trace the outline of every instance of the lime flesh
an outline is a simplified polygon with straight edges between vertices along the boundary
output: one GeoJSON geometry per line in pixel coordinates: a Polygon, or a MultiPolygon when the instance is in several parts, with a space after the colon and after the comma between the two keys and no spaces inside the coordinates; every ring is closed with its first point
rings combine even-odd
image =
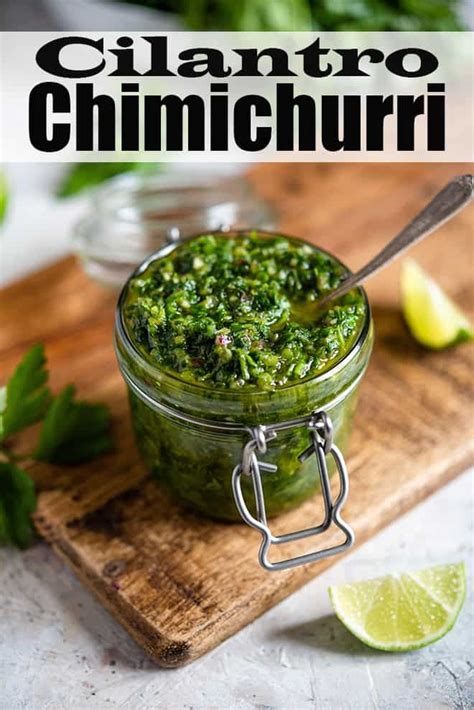
{"type": "Polygon", "coordinates": [[[6,178],[3,172],[0,171],[0,225],[4,221],[7,208],[8,198],[8,190],[6,178]]]}
{"type": "Polygon", "coordinates": [[[329,588],[329,595],[337,617],[357,638],[367,645],[384,651],[399,652],[414,650],[424,647],[443,637],[453,626],[463,605],[466,592],[466,585],[464,563],[457,563],[438,566],[414,572],[388,576],[329,588]]]}
{"type": "Polygon", "coordinates": [[[413,260],[407,260],[402,264],[401,281],[402,306],[405,319],[414,338],[424,346],[434,349],[442,349],[474,338],[474,332],[468,319],[456,305],[452,302],[435,281],[428,276],[413,260]]]}

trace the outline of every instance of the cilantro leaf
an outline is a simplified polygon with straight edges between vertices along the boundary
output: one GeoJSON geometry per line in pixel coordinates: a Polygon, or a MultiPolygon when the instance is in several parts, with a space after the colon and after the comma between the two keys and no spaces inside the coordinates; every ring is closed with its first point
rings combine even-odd
{"type": "Polygon", "coordinates": [[[37,448],[33,455],[36,460],[46,461],[56,464],[79,464],[112,449],[112,442],[108,434],[110,419],[107,407],[74,400],[75,390],[74,385],[68,385],[62,391],[52,402],[44,419],[37,448]]]}
{"type": "Polygon", "coordinates": [[[33,482],[27,473],[12,463],[1,462],[0,467],[0,543],[15,544],[24,549],[32,539],[32,526],[30,520],[30,515],[36,509],[36,496],[33,482]]]}
{"type": "Polygon", "coordinates": [[[51,397],[49,390],[45,385],[48,378],[48,374],[45,365],[44,345],[39,344],[32,347],[25,355],[15,370],[7,384],[0,394],[0,440],[40,420],[49,404],[51,397]]]}

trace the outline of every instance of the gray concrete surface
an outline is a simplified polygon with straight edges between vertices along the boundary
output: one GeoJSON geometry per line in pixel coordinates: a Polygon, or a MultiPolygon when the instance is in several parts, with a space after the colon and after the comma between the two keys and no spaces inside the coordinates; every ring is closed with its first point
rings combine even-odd
{"type": "Polygon", "coordinates": [[[197,710],[206,709],[304,710],[312,708],[335,710],[375,708],[382,710],[437,710],[445,707],[465,710],[474,706],[473,605],[470,593],[455,627],[443,640],[423,650],[405,654],[386,654],[368,649],[349,634],[332,613],[327,594],[327,585],[386,573],[464,559],[472,581],[473,473],[466,473],[214,651],[186,668],[175,670],[159,670],[44,544],[38,544],[24,553],[0,550],[0,710],[105,710],[110,707],[131,710],[197,710]]]}

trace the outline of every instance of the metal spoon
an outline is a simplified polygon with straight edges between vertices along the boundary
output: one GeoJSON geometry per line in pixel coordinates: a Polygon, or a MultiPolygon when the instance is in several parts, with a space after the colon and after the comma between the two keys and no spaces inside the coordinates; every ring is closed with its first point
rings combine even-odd
{"type": "Polygon", "coordinates": [[[375,274],[412,245],[420,241],[450,219],[471,201],[473,194],[473,175],[461,175],[451,180],[416,217],[372,259],[360,270],[346,278],[336,289],[326,294],[314,304],[318,310],[329,302],[343,295],[375,274]]]}

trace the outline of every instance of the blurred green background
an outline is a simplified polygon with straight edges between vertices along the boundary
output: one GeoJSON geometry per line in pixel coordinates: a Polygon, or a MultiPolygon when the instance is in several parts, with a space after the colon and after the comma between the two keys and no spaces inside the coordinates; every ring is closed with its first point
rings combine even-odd
{"type": "Polygon", "coordinates": [[[459,14],[460,3],[456,0],[238,0],[150,0],[118,0],[178,14],[189,28],[197,30],[207,30],[216,29],[242,31],[334,30],[385,31],[454,31],[464,29],[459,14]]]}

